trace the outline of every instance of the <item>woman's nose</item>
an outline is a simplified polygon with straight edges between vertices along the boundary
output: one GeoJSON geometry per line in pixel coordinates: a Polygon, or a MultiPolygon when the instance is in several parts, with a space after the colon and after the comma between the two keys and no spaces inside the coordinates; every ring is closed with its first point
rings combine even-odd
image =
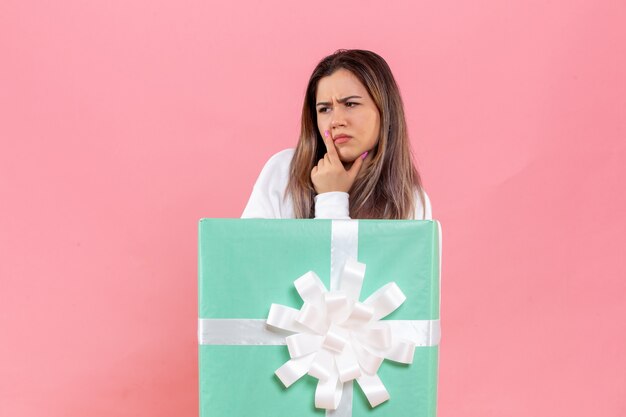
{"type": "Polygon", "coordinates": [[[334,127],[345,126],[346,122],[345,114],[340,110],[339,111],[335,110],[334,112],[333,110],[333,114],[331,122],[331,126],[334,127]]]}

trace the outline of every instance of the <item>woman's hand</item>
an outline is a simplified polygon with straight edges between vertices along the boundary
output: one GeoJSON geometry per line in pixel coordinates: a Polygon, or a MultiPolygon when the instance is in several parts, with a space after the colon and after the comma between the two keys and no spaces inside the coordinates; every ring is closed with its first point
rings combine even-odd
{"type": "Polygon", "coordinates": [[[325,130],[324,141],[327,151],[323,159],[319,160],[317,165],[311,170],[311,179],[317,194],[336,191],[349,192],[362,166],[364,157],[367,153],[356,159],[348,170],[345,169],[339,157],[333,141],[328,132],[325,130]]]}

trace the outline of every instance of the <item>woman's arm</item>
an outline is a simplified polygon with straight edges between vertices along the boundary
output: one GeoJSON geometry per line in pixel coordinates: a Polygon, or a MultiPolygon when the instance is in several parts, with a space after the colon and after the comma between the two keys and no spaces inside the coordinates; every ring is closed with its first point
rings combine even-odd
{"type": "MultiPolygon", "coordinates": [[[[319,194],[315,198],[315,218],[326,219],[350,219],[349,214],[349,194],[344,192],[330,192],[319,194]]],[[[418,193],[419,192],[415,192],[415,206],[414,219],[421,220],[432,220],[432,209],[430,199],[424,190],[425,206],[423,205],[418,193]]]]}
{"type": "Polygon", "coordinates": [[[432,209],[430,200],[428,196],[424,190],[423,192],[425,203],[425,205],[423,205],[418,193],[416,190],[415,195],[415,208],[414,219],[419,220],[432,220],[432,209]]]}
{"type": "Polygon", "coordinates": [[[315,196],[315,219],[350,219],[349,214],[349,194],[345,192],[325,192],[315,196]]]}
{"type": "Polygon", "coordinates": [[[293,218],[293,208],[285,198],[285,192],[289,176],[289,167],[294,151],[293,149],[287,149],[272,156],[267,162],[263,168],[254,186],[250,197],[241,217],[242,218],[265,218],[270,219],[293,218]]]}

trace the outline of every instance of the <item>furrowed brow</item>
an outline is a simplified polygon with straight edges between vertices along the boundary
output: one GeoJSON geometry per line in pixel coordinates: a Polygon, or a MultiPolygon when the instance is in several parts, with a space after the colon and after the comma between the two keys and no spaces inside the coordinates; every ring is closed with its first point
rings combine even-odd
{"type": "MultiPolygon", "coordinates": [[[[358,98],[363,98],[360,96],[352,95],[354,96],[350,96],[340,99],[336,100],[340,103],[344,103],[349,100],[351,99],[358,98]]],[[[319,102],[315,105],[318,106],[328,106],[332,104],[329,102],[319,102]]]]}

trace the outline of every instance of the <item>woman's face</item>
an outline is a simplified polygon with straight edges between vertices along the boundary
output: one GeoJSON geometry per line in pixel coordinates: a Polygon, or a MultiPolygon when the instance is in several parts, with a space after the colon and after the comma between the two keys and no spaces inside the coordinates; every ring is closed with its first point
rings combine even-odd
{"type": "Polygon", "coordinates": [[[380,116],[376,105],[364,86],[353,73],[345,69],[339,69],[329,76],[324,77],[318,82],[316,98],[317,124],[318,129],[323,138],[325,130],[328,130],[342,162],[349,164],[365,152],[373,149],[378,142],[380,126],[380,116]]]}

